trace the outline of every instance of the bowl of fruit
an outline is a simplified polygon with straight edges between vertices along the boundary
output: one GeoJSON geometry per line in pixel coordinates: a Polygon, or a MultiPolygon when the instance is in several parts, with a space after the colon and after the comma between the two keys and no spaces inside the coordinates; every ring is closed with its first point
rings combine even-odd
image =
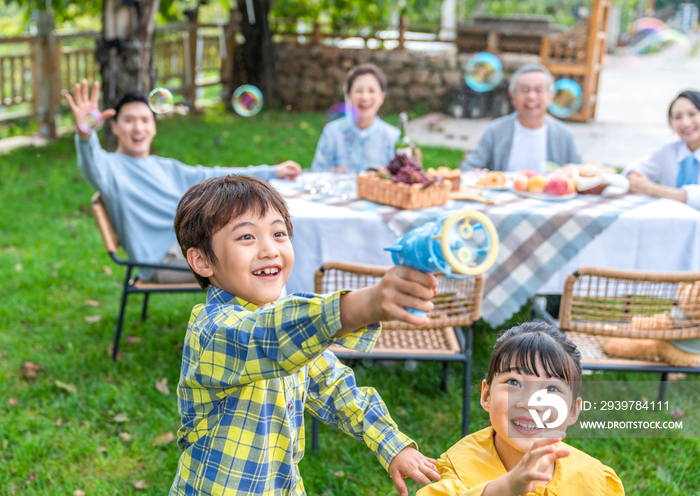
{"type": "Polygon", "coordinates": [[[440,176],[431,177],[424,171],[420,162],[414,158],[403,155],[397,155],[388,166],[382,166],[375,170],[359,173],[357,177],[357,193],[358,197],[378,203],[409,209],[423,208],[448,203],[451,186],[451,181],[440,176]]]}
{"type": "Polygon", "coordinates": [[[573,179],[562,174],[546,174],[538,173],[528,170],[518,172],[513,178],[513,191],[519,195],[533,198],[549,200],[567,200],[577,196],[576,185],[573,179]]]}

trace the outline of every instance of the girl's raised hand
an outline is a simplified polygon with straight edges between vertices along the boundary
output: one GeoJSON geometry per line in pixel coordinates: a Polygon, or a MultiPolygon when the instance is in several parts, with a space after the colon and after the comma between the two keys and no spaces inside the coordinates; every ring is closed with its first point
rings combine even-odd
{"type": "Polygon", "coordinates": [[[510,494],[514,496],[518,495],[522,495],[535,492],[537,485],[545,485],[553,478],[549,474],[549,467],[560,458],[567,457],[570,453],[566,448],[554,446],[563,439],[560,437],[556,438],[545,438],[536,440],[528,451],[517,465],[505,476],[508,480],[509,484],[510,494]]]}

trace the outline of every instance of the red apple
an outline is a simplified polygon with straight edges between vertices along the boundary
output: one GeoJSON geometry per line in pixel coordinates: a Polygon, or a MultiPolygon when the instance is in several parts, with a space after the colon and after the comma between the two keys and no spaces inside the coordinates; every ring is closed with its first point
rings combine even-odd
{"type": "Polygon", "coordinates": [[[566,194],[569,188],[569,184],[566,178],[560,177],[555,176],[548,182],[545,188],[546,193],[557,196],[561,196],[566,194]]]}
{"type": "Polygon", "coordinates": [[[522,191],[527,191],[529,178],[525,175],[519,173],[514,176],[513,181],[513,186],[515,190],[522,191]]]}
{"type": "Polygon", "coordinates": [[[546,187],[550,181],[549,177],[545,175],[540,175],[538,174],[529,179],[528,184],[528,188],[531,193],[540,194],[544,192],[546,187]]]}

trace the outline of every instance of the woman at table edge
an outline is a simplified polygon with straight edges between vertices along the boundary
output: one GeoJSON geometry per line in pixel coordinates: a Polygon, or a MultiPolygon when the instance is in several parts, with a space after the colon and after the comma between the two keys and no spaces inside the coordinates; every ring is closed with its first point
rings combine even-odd
{"type": "Polygon", "coordinates": [[[623,173],[630,180],[630,192],[680,201],[700,211],[700,192],[698,163],[700,159],[700,92],[687,90],[680,93],[671,103],[668,113],[669,122],[679,138],[662,145],[655,152],[628,166],[623,173]]]}
{"type": "MultiPolygon", "coordinates": [[[[700,160],[700,92],[687,90],[680,93],[671,103],[668,113],[669,122],[679,138],[664,144],[654,152],[641,160],[628,166],[623,173],[627,175],[630,182],[630,192],[681,201],[700,211],[700,192],[698,164],[700,160]]],[[[607,338],[605,345],[606,352],[615,356],[636,357],[659,357],[676,365],[695,366],[700,365],[700,339],[674,340],[668,342],[659,340],[643,339],[607,338]]]]}
{"type": "Polygon", "coordinates": [[[373,64],[366,63],[356,66],[348,72],[344,85],[346,100],[346,115],[327,124],[324,128],[318,143],[311,168],[315,172],[327,171],[357,173],[365,170],[389,164],[395,155],[395,146],[400,136],[400,130],[376,116],[385,99],[386,93],[386,76],[380,68],[373,64]]]}

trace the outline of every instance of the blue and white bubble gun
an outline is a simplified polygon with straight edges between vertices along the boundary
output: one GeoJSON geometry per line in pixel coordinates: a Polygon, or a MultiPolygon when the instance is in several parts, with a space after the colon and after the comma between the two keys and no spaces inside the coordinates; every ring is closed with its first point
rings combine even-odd
{"type": "MultiPolygon", "coordinates": [[[[395,265],[402,265],[428,273],[441,272],[448,277],[457,278],[465,278],[483,273],[493,265],[497,256],[499,243],[496,228],[490,219],[481,211],[467,210],[448,214],[412,230],[395,241],[393,245],[384,249],[392,253],[392,259],[395,265]]],[[[426,317],[426,313],[417,309],[406,308],[411,314],[426,317]]]]}

